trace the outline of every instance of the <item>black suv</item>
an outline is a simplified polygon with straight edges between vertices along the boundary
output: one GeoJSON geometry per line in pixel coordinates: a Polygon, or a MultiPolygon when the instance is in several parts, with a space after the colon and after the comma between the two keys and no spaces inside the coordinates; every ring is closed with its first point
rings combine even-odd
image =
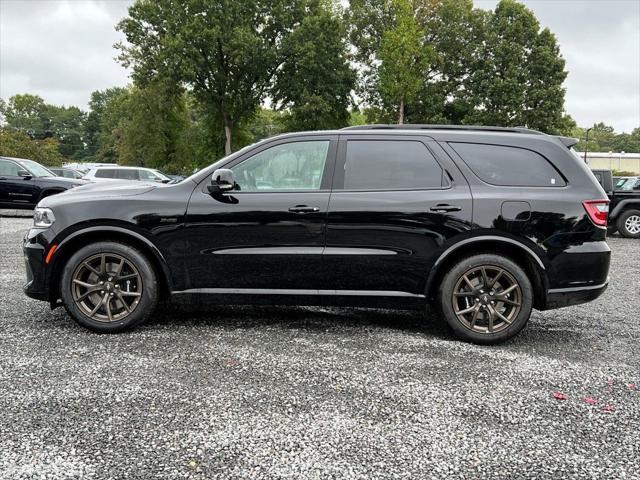
{"type": "Polygon", "coordinates": [[[8,157],[0,157],[0,208],[31,209],[43,198],[87,183],[83,180],[62,178],[40,164],[32,160],[8,157]]]}
{"type": "Polygon", "coordinates": [[[150,317],[159,301],[218,304],[256,303],[353,306],[421,309],[431,303],[460,338],[480,343],[495,343],[511,337],[522,329],[534,308],[542,310],[587,302],[598,297],[607,287],[610,250],[605,240],[608,199],[589,169],[568,150],[575,140],[518,128],[426,126],[368,126],[341,130],[285,134],[242,149],[177,184],[93,185],[42,200],[34,214],[35,225],[24,238],[28,282],[24,289],[29,296],[63,306],[82,325],[98,332],[115,332],[138,325],[150,317]]]}

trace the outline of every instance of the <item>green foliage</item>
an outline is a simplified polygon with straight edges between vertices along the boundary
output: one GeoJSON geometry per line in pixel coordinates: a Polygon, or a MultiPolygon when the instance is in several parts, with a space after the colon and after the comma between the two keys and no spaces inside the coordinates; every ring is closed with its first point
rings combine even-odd
{"type": "Polygon", "coordinates": [[[284,61],[276,76],[275,84],[271,94],[280,109],[287,109],[289,113],[285,118],[286,129],[290,131],[328,129],[339,128],[347,125],[349,121],[348,107],[352,104],[350,95],[355,86],[356,74],[347,61],[346,29],[343,21],[329,9],[321,7],[314,15],[306,16],[301,23],[283,42],[282,52],[284,61]]]}
{"type": "Polygon", "coordinates": [[[4,127],[0,129],[0,156],[14,157],[34,160],[48,166],[59,166],[63,163],[63,158],[59,150],[58,142],[54,138],[38,139],[34,139],[23,132],[4,127]]]}
{"type": "Polygon", "coordinates": [[[32,138],[41,140],[49,138],[56,139],[61,155],[68,158],[82,158],[85,154],[85,147],[82,137],[86,114],[77,107],[62,107],[46,104],[42,98],[36,95],[24,94],[12,96],[8,102],[0,104],[1,113],[7,125],[13,129],[24,133],[32,138]]]}
{"type": "Polygon", "coordinates": [[[624,133],[616,134],[614,128],[603,123],[599,122],[590,127],[588,144],[586,141],[586,129],[582,128],[574,128],[570,136],[580,139],[580,141],[574,148],[579,151],[601,152],[640,152],[640,127],[636,128],[630,133],[624,133]]]}
{"type": "Polygon", "coordinates": [[[472,77],[471,86],[476,109],[464,122],[492,125],[511,126],[524,126],[550,133],[559,133],[566,126],[563,120],[564,90],[562,84],[566,78],[565,63],[560,54],[555,36],[547,29],[540,30],[540,25],[532,12],[514,0],[501,0],[493,14],[487,19],[484,50],[472,77]]]}
{"type": "Polygon", "coordinates": [[[133,68],[135,81],[142,84],[158,77],[168,78],[191,89],[201,105],[211,117],[216,116],[224,128],[226,138],[225,151],[231,152],[233,128],[252,116],[260,105],[282,61],[281,55],[283,40],[298,25],[313,2],[309,0],[256,0],[204,2],[200,0],[138,0],[129,10],[129,15],[117,26],[126,36],[128,45],[120,45],[122,63],[133,68]]]}
{"type": "Polygon", "coordinates": [[[410,0],[392,0],[390,6],[393,11],[394,22],[392,27],[384,31],[382,38],[378,55],[381,63],[379,70],[378,87],[381,99],[383,104],[391,107],[398,114],[398,123],[404,123],[405,115],[405,105],[415,103],[424,81],[424,74],[434,56],[432,46],[423,44],[424,33],[414,17],[414,12],[410,0]]]}

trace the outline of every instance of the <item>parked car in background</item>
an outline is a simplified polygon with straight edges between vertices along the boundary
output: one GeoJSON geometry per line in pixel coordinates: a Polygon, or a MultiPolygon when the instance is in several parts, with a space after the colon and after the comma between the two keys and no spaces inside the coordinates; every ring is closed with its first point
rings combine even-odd
{"type": "Polygon", "coordinates": [[[190,303],[331,305],[421,309],[431,304],[460,338],[483,344],[498,343],[516,335],[529,319],[533,308],[545,310],[592,301],[607,288],[610,254],[606,239],[608,198],[582,160],[568,152],[577,140],[551,136],[523,128],[428,126],[368,126],[341,130],[291,133],[271,138],[240,150],[177,184],[106,183],[44,200],[37,209],[33,227],[23,240],[27,263],[26,295],[65,307],[72,318],[85,327],[100,332],[118,332],[148,320],[161,299],[190,303]]]}
{"type": "Polygon", "coordinates": [[[43,198],[87,183],[87,181],[78,179],[71,179],[57,176],[51,170],[32,160],[8,157],[0,157],[0,208],[32,209],[43,198]]]}
{"type": "Polygon", "coordinates": [[[172,183],[173,181],[170,177],[155,169],[140,167],[110,166],[92,167],[83,177],[85,179],[98,182],[103,181],[121,180],[136,181],[142,181],[162,183],[172,183]]]}
{"type": "Polygon", "coordinates": [[[612,171],[604,169],[592,170],[596,178],[604,189],[610,199],[609,212],[609,222],[608,231],[610,235],[617,232],[624,237],[629,238],[640,238],[640,177],[623,177],[614,184],[612,171]],[[621,185],[622,178],[626,179],[621,185]]]}
{"type": "Polygon", "coordinates": [[[48,169],[58,176],[66,178],[77,179],[81,179],[84,175],[84,173],[74,169],[66,168],[60,168],[54,167],[56,168],[50,168],[48,169]]]}
{"type": "Polygon", "coordinates": [[[629,177],[619,177],[616,183],[614,176],[614,190],[640,190],[640,176],[631,176],[629,177]]]}

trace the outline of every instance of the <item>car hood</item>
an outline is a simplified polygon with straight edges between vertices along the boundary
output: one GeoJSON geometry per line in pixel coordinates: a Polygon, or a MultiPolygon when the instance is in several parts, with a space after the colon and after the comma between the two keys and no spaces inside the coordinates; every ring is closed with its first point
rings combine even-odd
{"type": "Polygon", "coordinates": [[[53,186],[62,186],[67,188],[88,184],[87,180],[77,179],[73,179],[62,177],[37,177],[37,181],[42,184],[53,186]]]}
{"type": "Polygon", "coordinates": [[[83,199],[110,198],[133,196],[142,194],[158,188],[158,185],[153,183],[133,182],[112,182],[106,183],[91,183],[68,190],[60,194],[45,197],[38,205],[42,207],[52,207],[66,203],[82,201],[83,199]]]}

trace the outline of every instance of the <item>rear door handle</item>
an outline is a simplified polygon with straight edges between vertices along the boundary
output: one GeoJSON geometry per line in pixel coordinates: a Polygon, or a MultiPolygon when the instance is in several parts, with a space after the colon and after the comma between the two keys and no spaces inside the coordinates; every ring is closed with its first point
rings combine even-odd
{"type": "Polygon", "coordinates": [[[310,213],[319,212],[320,208],[316,206],[317,207],[312,207],[305,205],[297,205],[293,207],[288,208],[289,212],[296,213],[310,213]]]}
{"type": "Polygon", "coordinates": [[[431,212],[455,212],[460,211],[463,209],[459,206],[453,205],[440,204],[430,208],[431,212]]]}

